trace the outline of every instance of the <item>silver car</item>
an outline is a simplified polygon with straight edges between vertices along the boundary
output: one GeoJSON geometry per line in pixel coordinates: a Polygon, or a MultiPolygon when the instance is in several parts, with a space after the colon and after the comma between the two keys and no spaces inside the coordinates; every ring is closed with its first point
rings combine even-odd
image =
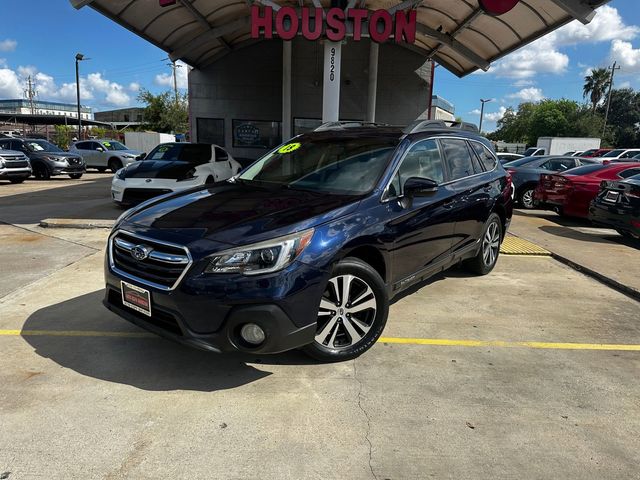
{"type": "Polygon", "coordinates": [[[99,140],[95,140],[79,141],[72,145],[69,151],[79,154],[83,157],[87,168],[95,168],[102,173],[108,168],[114,173],[118,170],[132,163],[145,157],[144,153],[130,149],[118,141],[106,139],[99,140]]]}

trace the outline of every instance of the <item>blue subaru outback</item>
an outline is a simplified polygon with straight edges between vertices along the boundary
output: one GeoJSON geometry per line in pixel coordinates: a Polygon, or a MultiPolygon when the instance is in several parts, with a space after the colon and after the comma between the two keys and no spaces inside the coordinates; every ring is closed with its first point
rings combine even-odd
{"type": "Polygon", "coordinates": [[[106,307],[140,327],[185,344],[217,352],[230,351],[276,353],[300,347],[320,361],[337,361],[355,358],[370,348],[384,331],[391,299],[404,290],[447,268],[460,263],[479,275],[489,274],[496,264],[500,246],[512,217],[511,183],[489,144],[472,125],[425,121],[406,128],[347,123],[328,124],[277,147],[229,181],[158,197],[122,214],[109,238],[106,260],[106,307]]]}

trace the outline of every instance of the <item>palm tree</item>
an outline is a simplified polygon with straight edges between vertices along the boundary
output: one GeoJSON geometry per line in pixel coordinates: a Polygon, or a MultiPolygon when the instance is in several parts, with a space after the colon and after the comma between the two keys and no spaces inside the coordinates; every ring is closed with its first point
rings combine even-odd
{"type": "Polygon", "coordinates": [[[598,68],[592,70],[591,74],[587,75],[585,78],[585,82],[583,92],[583,96],[590,99],[592,106],[592,112],[595,113],[596,108],[605,95],[610,83],[610,71],[606,68],[598,68]]]}

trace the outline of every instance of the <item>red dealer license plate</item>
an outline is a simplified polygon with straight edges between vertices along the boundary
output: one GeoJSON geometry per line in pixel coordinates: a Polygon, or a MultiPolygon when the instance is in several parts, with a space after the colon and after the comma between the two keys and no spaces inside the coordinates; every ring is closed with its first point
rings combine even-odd
{"type": "Polygon", "coordinates": [[[121,282],[122,300],[124,305],[130,308],[151,317],[151,310],[150,293],[149,291],[125,282],[121,282]]]}

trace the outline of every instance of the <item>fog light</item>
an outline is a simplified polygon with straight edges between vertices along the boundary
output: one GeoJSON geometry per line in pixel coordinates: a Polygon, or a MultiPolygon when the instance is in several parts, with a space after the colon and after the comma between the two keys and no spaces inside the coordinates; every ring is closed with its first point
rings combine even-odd
{"type": "Polygon", "coordinates": [[[250,323],[243,326],[240,333],[242,338],[247,342],[254,345],[259,345],[264,342],[265,338],[266,338],[265,333],[261,327],[252,323],[250,323]]]}

